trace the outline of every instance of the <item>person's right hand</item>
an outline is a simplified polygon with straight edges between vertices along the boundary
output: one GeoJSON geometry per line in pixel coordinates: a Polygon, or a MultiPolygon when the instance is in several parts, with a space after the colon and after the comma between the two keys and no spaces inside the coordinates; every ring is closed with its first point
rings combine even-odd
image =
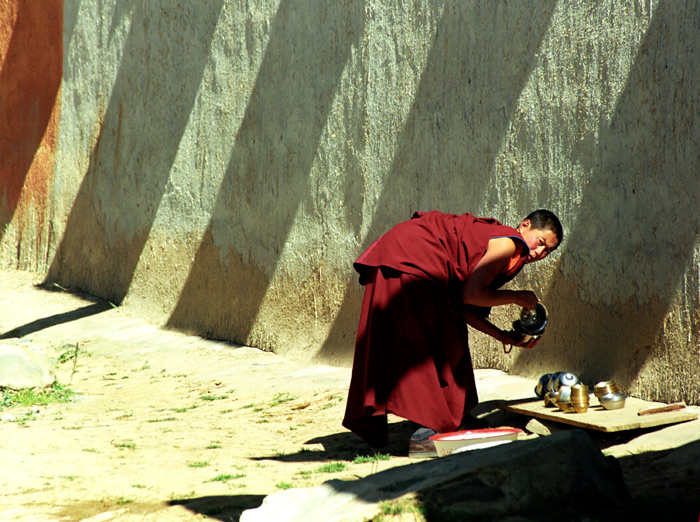
{"type": "Polygon", "coordinates": [[[539,301],[537,297],[534,292],[527,290],[522,290],[520,291],[516,291],[516,296],[515,303],[529,310],[533,310],[537,305],[539,301]]]}

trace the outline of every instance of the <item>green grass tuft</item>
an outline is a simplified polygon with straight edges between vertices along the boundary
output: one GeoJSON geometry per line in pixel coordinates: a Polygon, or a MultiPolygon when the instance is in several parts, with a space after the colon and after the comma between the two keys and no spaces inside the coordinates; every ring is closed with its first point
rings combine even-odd
{"type": "Polygon", "coordinates": [[[333,473],[345,471],[347,469],[347,465],[343,462],[334,462],[323,465],[316,469],[316,472],[321,473],[333,473]]]}
{"type": "Polygon", "coordinates": [[[379,461],[390,460],[391,456],[388,454],[376,453],[373,455],[369,456],[363,456],[357,455],[353,461],[355,464],[370,463],[374,463],[379,461]]]}
{"type": "Polygon", "coordinates": [[[71,390],[59,384],[54,384],[53,386],[42,389],[33,389],[11,390],[4,388],[0,389],[2,396],[0,399],[0,407],[29,406],[39,405],[43,406],[54,403],[65,403],[72,402],[76,394],[71,390]]]}

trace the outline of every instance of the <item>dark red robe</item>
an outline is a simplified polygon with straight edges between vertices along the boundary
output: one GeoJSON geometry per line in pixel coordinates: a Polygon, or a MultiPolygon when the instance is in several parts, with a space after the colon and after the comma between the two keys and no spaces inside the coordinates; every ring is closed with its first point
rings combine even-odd
{"type": "Polygon", "coordinates": [[[361,437],[372,446],[381,447],[387,443],[387,414],[391,413],[437,431],[454,431],[478,402],[475,382],[469,350],[467,325],[452,303],[459,303],[463,285],[485,252],[491,238],[510,237],[523,246],[513,267],[498,277],[491,286],[498,288],[515,276],[525,264],[529,250],[519,232],[490,218],[478,218],[470,214],[456,215],[432,211],[414,214],[411,220],[398,224],[372,244],[353,264],[365,289],[356,343],[351,383],[343,425],[361,437]]]}

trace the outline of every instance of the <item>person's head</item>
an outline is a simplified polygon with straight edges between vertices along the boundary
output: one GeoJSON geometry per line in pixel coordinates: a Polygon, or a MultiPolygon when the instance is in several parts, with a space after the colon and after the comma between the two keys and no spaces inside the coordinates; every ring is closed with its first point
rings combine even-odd
{"type": "Polygon", "coordinates": [[[563,239],[563,229],[559,220],[553,212],[543,209],[539,209],[529,214],[521,223],[517,229],[523,237],[530,250],[530,255],[527,262],[533,262],[541,260],[558,247],[561,243],[563,239]]]}

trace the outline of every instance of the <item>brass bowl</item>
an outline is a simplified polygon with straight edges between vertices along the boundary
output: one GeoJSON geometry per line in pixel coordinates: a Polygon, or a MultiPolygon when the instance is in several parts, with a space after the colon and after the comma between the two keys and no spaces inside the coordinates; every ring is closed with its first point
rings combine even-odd
{"type": "Polygon", "coordinates": [[[609,394],[620,393],[620,390],[617,384],[613,381],[604,381],[597,383],[594,387],[594,393],[599,399],[602,395],[609,394]]]}
{"type": "Polygon", "coordinates": [[[557,407],[556,406],[556,397],[557,393],[555,392],[547,392],[545,395],[544,400],[545,406],[557,407]]]}
{"type": "Polygon", "coordinates": [[[575,405],[573,405],[575,413],[586,413],[588,410],[588,404],[584,405],[573,404],[575,405]]]}
{"type": "Polygon", "coordinates": [[[571,395],[572,399],[578,397],[584,397],[588,398],[589,394],[589,389],[587,385],[581,384],[577,384],[572,386],[571,387],[571,395]]]}
{"type": "Polygon", "coordinates": [[[558,402],[557,405],[561,411],[566,412],[574,412],[575,410],[574,405],[570,402],[558,402]]]}

